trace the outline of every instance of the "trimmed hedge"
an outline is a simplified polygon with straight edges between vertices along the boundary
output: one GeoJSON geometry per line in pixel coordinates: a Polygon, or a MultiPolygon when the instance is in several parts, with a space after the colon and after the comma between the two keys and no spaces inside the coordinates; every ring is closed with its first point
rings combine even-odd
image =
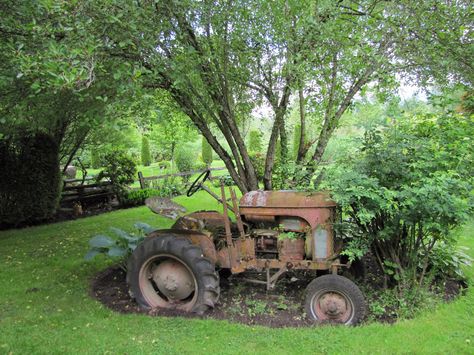
{"type": "MultiPolygon", "coordinates": [[[[179,172],[185,172],[193,170],[195,168],[196,158],[194,152],[184,147],[179,147],[176,151],[175,158],[176,166],[179,172]]],[[[188,175],[182,178],[187,182],[189,179],[188,175]]]]}
{"type": "Polygon", "coordinates": [[[202,156],[202,160],[206,165],[206,167],[210,166],[212,164],[213,158],[213,150],[211,146],[208,142],[206,138],[203,135],[202,140],[202,153],[201,151],[202,156]]]}
{"type": "Polygon", "coordinates": [[[15,226],[40,222],[52,217],[56,211],[59,202],[61,178],[60,174],[58,153],[59,149],[53,138],[45,133],[38,133],[34,135],[0,141],[0,227],[15,226]]]}
{"type": "Polygon", "coordinates": [[[161,196],[160,191],[152,188],[147,188],[140,190],[131,190],[124,193],[123,197],[121,202],[122,206],[128,207],[144,205],[146,198],[154,196],[161,196]]]}
{"type": "Polygon", "coordinates": [[[150,146],[148,138],[145,136],[142,137],[141,155],[141,159],[142,165],[146,166],[150,166],[152,162],[152,159],[150,151],[150,146]]]}

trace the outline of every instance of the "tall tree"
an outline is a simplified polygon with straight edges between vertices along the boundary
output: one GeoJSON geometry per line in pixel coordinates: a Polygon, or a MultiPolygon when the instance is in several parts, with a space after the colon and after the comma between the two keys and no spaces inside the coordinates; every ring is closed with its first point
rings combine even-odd
{"type": "MultiPolygon", "coordinates": [[[[471,5],[467,2],[430,1],[421,5],[406,1],[394,3],[374,0],[360,1],[275,1],[198,2],[187,0],[158,3],[145,1],[138,3],[102,5],[96,13],[106,18],[107,36],[107,49],[110,54],[143,65],[148,85],[168,91],[203,134],[224,163],[241,190],[246,191],[257,188],[257,179],[238,125],[239,120],[258,103],[265,102],[273,110],[273,124],[267,149],[264,179],[265,189],[272,189],[271,177],[277,141],[286,142],[285,117],[290,96],[295,89],[303,87],[323,118],[319,137],[311,144],[306,144],[300,151],[301,161],[314,146],[308,164],[309,173],[321,159],[331,136],[341,117],[358,93],[371,81],[381,88],[393,86],[395,72],[426,66],[421,72],[427,73],[426,64],[433,56],[417,54],[428,41],[441,42],[441,35],[434,39],[428,29],[443,33],[459,25],[456,33],[447,35],[446,48],[453,46],[460,50],[453,58],[452,63],[462,60],[460,40],[471,31],[466,15],[456,18],[462,10],[467,10],[471,5]],[[228,152],[212,132],[212,126],[220,131],[229,147],[228,152]],[[428,10],[432,18],[424,22],[419,15],[428,10]]],[[[442,69],[455,70],[451,65],[442,69]]],[[[442,66],[430,65],[438,70],[442,66]]]]}
{"type": "MultiPolygon", "coordinates": [[[[469,16],[473,5],[468,1],[429,0],[421,3],[406,0],[394,2],[374,0],[304,1],[288,0],[196,1],[190,0],[158,2],[150,0],[131,2],[117,0],[110,2],[12,2],[0,8],[6,20],[0,26],[0,34],[7,39],[1,45],[9,54],[1,70],[7,72],[9,80],[16,83],[28,78],[24,86],[35,93],[45,87],[71,90],[75,95],[98,89],[88,97],[102,102],[114,94],[101,92],[99,82],[106,86],[102,89],[120,92],[121,87],[140,82],[144,88],[165,90],[201,132],[225,164],[231,176],[242,192],[258,188],[256,175],[239,125],[257,106],[266,105],[272,110],[273,122],[266,154],[264,184],[266,189],[272,189],[272,172],[278,139],[283,143],[282,156],[286,156],[287,127],[285,118],[291,93],[304,89],[305,102],[312,103],[308,109],[322,115],[322,124],[318,138],[304,145],[300,151],[301,161],[307,160],[309,174],[320,161],[332,134],[356,95],[369,83],[380,89],[393,87],[396,73],[409,72],[424,80],[435,77],[460,75],[464,81],[472,83],[472,48],[469,44],[472,32],[469,16]],[[219,132],[225,141],[219,140],[212,132],[219,132]],[[111,76],[115,85],[108,85],[111,76]]],[[[3,81],[2,88],[9,88],[8,81],[3,81]]]]}

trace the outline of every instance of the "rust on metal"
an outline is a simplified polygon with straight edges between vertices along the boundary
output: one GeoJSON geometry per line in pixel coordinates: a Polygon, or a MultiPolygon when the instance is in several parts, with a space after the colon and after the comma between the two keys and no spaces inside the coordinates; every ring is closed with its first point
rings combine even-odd
{"type": "Polygon", "coordinates": [[[204,185],[202,185],[201,188],[207,192],[219,202],[226,205],[227,209],[235,213],[234,209],[226,202],[225,195],[222,195],[222,198],[220,197],[211,190],[204,185]]]}
{"type": "Polygon", "coordinates": [[[245,234],[243,225],[239,209],[237,203],[237,198],[234,189],[230,188],[229,187],[232,202],[237,225],[240,235],[241,238],[245,238],[245,234]]]}
{"type": "Polygon", "coordinates": [[[191,311],[197,299],[199,285],[191,271],[174,256],[166,254],[160,254],[147,259],[142,265],[139,270],[140,288],[142,295],[150,307],[173,308],[189,312],[191,311]],[[158,293],[153,284],[159,289],[158,293]]]}
{"type": "Polygon", "coordinates": [[[314,193],[291,191],[259,191],[250,191],[243,195],[240,201],[240,210],[243,220],[256,223],[269,222],[279,223],[286,230],[303,232],[308,230],[308,239],[312,239],[306,244],[307,255],[311,255],[313,260],[322,260],[334,254],[334,248],[333,244],[334,234],[332,226],[336,203],[330,199],[328,194],[323,192],[314,193]]]}
{"type": "Polygon", "coordinates": [[[153,212],[162,216],[170,218],[175,219],[182,214],[186,212],[186,208],[181,205],[176,203],[168,198],[159,197],[157,196],[146,198],[145,202],[146,206],[153,212]]]}
{"type": "MultiPolygon", "coordinates": [[[[266,281],[252,280],[248,281],[266,285],[267,289],[273,288],[281,275],[290,269],[301,270],[327,270],[336,274],[340,268],[346,266],[340,263],[333,251],[334,232],[332,226],[336,204],[329,197],[328,193],[312,193],[289,191],[253,191],[242,195],[239,206],[235,191],[229,188],[231,204],[227,203],[225,188],[221,182],[221,198],[206,188],[223,206],[223,214],[216,211],[198,211],[179,218],[170,230],[164,230],[152,233],[152,235],[165,235],[171,233],[187,239],[201,248],[203,255],[221,268],[228,268],[233,273],[239,273],[247,270],[266,271],[266,281]],[[280,231],[300,233],[300,237],[296,239],[278,239],[280,231]],[[229,219],[229,210],[235,213],[235,224],[229,219]],[[271,270],[277,270],[272,275],[271,270]]],[[[160,281],[160,287],[164,288],[163,294],[169,293],[169,299],[174,297],[171,292],[181,295],[190,291],[180,284],[186,278],[176,271],[177,291],[169,291],[174,281],[160,281]]],[[[340,300],[336,297],[326,297],[319,307],[323,314],[331,313],[335,303],[338,313],[342,308],[340,300]]],[[[162,268],[171,268],[165,263],[162,268]]]]}
{"type": "Polygon", "coordinates": [[[281,261],[286,261],[303,260],[304,258],[305,246],[305,242],[303,238],[298,238],[296,239],[284,239],[278,241],[278,250],[281,261]]]}
{"type": "Polygon", "coordinates": [[[333,214],[331,209],[336,207],[335,202],[330,199],[328,194],[324,193],[313,193],[290,191],[259,191],[250,191],[243,195],[240,201],[240,213],[247,219],[257,216],[261,217],[272,217],[279,216],[285,219],[292,216],[302,218],[314,229],[318,224],[323,223],[333,214]]]}
{"type": "Polygon", "coordinates": [[[240,207],[272,207],[295,208],[310,208],[321,207],[325,208],[330,207],[336,207],[336,203],[330,199],[329,194],[324,192],[317,192],[285,191],[268,191],[258,190],[249,192],[243,195],[240,201],[240,207]]]}
{"type": "Polygon", "coordinates": [[[336,292],[325,292],[320,294],[313,300],[314,310],[316,314],[317,319],[324,321],[336,321],[341,323],[345,323],[350,319],[352,312],[352,305],[344,295],[340,293],[336,292]]]}
{"type": "Polygon", "coordinates": [[[171,301],[187,299],[195,289],[194,280],[192,275],[182,263],[173,259],[167,259],[160,263],[152,269],[152,278],[161,293],[165,295],[171,301]]]}
{"type": "Polygon", "coordinates": [[[198,211],[189,214],[185,216],[179,218],[172,227],[174,229],[181,229],[204,230],[208,230],[212,231],[216,228],[223,227],[224,225],[224,216],[220,213],[216,211],[198,211]]]}
{"type": "MultiPolygon", "coordinates": [[[[224,219],[224,223],[226,239],[227,245],[230,251],[228,255],[229,255],[229,260],[231,267],[234,267],[236,263],[236,260],[234,256],[232,251],[233,247],[231,229],[230,225],[230,221],[228,213],[228,208],[227,203],[223,203],[224,219]]],[[[226,201],[225,194],[225,189],[224,184],[225,183],[221,182],[221,189],[222,201],[226,201]]]]}

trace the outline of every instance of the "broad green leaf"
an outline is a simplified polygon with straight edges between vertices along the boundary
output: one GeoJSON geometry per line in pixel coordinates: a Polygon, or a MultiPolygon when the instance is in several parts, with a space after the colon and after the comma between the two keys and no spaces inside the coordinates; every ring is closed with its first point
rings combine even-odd
{"type": "Polygon", "coordinates": [[[104,235],[97,235],[95,236],[89,240],[89,245],[94,248],[106,248],[115,245],[115,241],[109,237],[104,235]]]}
{"type": "Polygon", "coordinates": [[[95,249],[91,249],[85,256],[84,259],[86,260],[90,260],[92,259],[97,255],[101,253],[99,250],[95,249]]]}
{"type": "Polygon", "coordinates": [[[114,247],[110,248],[107,254],[110,256],[115,257],[120,257],[125,256],[127,252],[123,249],[118,247],[114,247]]]}

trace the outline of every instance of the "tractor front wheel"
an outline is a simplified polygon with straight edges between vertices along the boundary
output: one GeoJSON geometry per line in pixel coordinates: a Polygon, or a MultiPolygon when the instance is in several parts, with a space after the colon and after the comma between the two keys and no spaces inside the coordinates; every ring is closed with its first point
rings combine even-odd
{"type": "Polygon", "coordinates": [[[189,240],[172,235],[148,237],[135,249],[130,258],[128,264],[127,281],[132,295],[140,306],[147,308],[169,308],[202,314],[209,308],[213,308],[218,299],[220,291],[219,286],[219,278],[213,263],[204,257],[200,248],[192,244],[189,240]]]}
{"type": "Polygon", "coordinates": [[[342,276],[329,274],[314,279],[308,286],[306,291],[305,310],[308,317],[313,320],[323,322],[340,323],[348,325],[354,325],[360,322],[364,318],[366,311],[366,304],[362,293],[355,283],[348,279],[342,276]]]}

